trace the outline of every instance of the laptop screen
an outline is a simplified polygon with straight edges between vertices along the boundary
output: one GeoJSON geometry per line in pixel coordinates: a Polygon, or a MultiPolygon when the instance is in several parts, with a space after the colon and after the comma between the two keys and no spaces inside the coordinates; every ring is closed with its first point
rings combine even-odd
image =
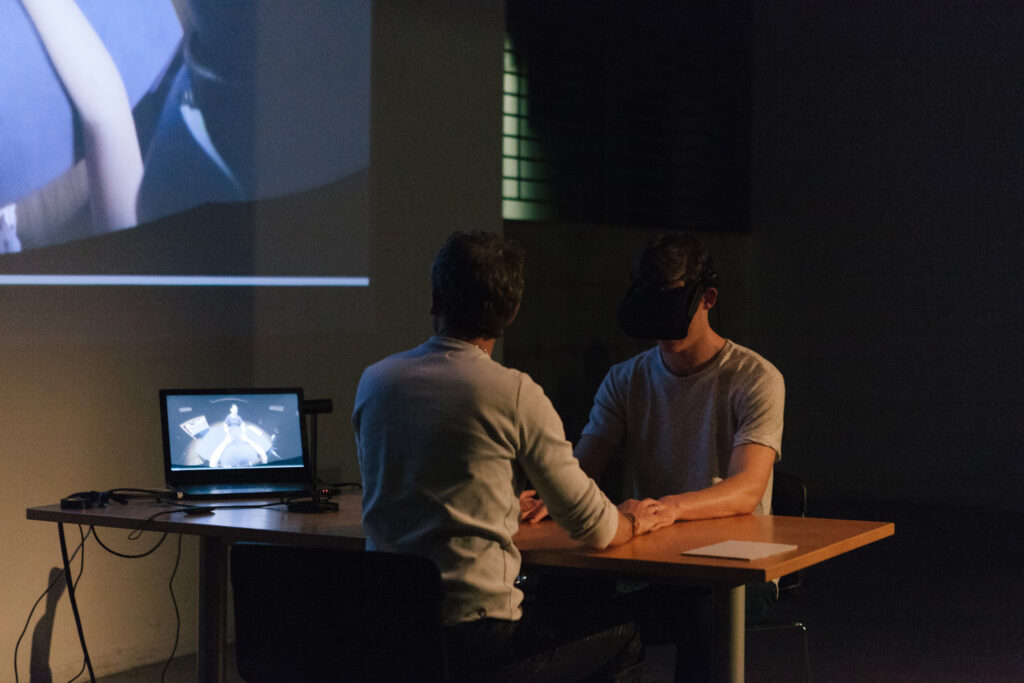
{"type": "Polygon", "coordinates": [[[189,390],[174,389],[160,391],[165,473],[168,485],[172,487],[192,483],[308,482],[308,460],[302,412],[302,389],[189,390]]]}

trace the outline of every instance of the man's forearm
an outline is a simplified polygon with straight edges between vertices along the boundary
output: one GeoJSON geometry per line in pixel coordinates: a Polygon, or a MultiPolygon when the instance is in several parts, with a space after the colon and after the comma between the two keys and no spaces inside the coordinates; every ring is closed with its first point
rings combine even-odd
{"type": "Polygon", "coordinates": [[[708,488],[697,491],[665,496],[659,499],[672,514],[675,520],[684,521],[725,517],[748,514],[755,510],[764,492],[764,486],[759,490],[748,482],[744,482],[740,477],[733,477],[724,480],[708,488]]]}
{"type": "Polygon", "coordinates": [[[753,513],[763,497],[771,478],[771,471],[775,461],[775,453],[771,448],[757,444],[743,444],[736,447],[731,455],[729,476],[705,489],[666,496],[660,500],[669,508],[676,520],[692,520],[725,517],[753,513]]]}
{"type": "Polygon", "coordinates": [[[624,544],[629,541],[634,537],[636,528],[635,517],[631,518],[620,512],[618,514],[618,526],[614,537],[607,547],[612,547],[624,544]]]}

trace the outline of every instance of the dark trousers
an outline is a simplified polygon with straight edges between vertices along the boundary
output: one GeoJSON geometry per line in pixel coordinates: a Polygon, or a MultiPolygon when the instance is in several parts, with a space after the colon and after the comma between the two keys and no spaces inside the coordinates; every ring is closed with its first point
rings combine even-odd
{"type": "MultiPolygon", "coordinates": [[[[699,682],[712,680],[712,651],[713,615],[711,589],[681,585],[652,585],[627,593],[616,593],[616,582],[603,577],[552,574],[541,577],[536,593],[536,601],[541,604],[560,604],[566,609],[574,609],[566,605],[582,605],[614,597],[615,610],[621,617],[635,622],[644,646],[675,645],[676,653],[674,680],[678,681],[699,682]]],[[[754,623],[769,616],[777,599],[777,588],[772,582],[746,585],[746,610],[748,623],[754,623]]]]}
{"type": "Polygon", "coordinates": [[[446,640],[451,678],[456,681],[639,681],[643,662],[643,651],[636,625],[626,620],[606,599],[564,610],[561,602],[524,605],[524,617],[519,621],[485,619],[447,627],[446,640]]]}

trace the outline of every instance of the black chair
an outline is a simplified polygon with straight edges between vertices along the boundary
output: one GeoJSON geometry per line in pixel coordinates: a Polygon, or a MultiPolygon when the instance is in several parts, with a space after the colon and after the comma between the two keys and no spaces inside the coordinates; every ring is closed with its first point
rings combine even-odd
{"type": "Polygon", "coordinates": [[[441,613],[442,587],[437,567],[427,559],[399,554],[237,542],[230,550],[238,672],[247,683],[315,681],[447,681],[443,623],[441,613]]]}
{"type": "MultiPolygon", "coordinates": [[[[776,470],[773,475],[772,514],[776,515],[806,517],[807,509],[807,489],[801,478],[776,470]]],[[[803,571],[785,576],[780,579],[780,596],[784,593],[793,593],[801,587],[803,582],[803,571]]]]}
{"type": "MultiPolygon", "coordinates": [[[[778,681],[811,680],[810,656],[807,629],[804,623],[791,615],[787,617],[782,613],[798,611],[793,608],[800,598],[800,593],[804,580],[802,570],[779,578],[779,603],[776,607],[776,615],[772,618],[746,625],[748,633],[770,634],[775,637],[765,639],[766,650],[757,672],[750,677],[757,680],[778,681]],[[788,666],[781,652],[784,638],[791,633],[802,641],[801,660],[798,666],[788,666]]],[[[776,470],[773,475],[772,510],[773,515],[795,516],[806,517],[807,505],[807,488],[799,477],[776,470]]]]}

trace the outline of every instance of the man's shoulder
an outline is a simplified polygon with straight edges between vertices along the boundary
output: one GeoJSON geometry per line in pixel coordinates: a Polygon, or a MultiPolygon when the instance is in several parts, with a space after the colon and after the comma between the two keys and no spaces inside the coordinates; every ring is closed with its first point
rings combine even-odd
{"type": "Polygon", "coordinates": [[[362,375],[364,379],[377,376],[388,375],[398,371],[405,365],[423,358],[429,353],[428,341],[416,347],[393,353],[370,364],[363,371],[362,375]]]}
{"type": "Polygon", "coordinates": [[[720,365],[722,370],[731,374],[749,379],[766,378],[782,381],[782,374],[774,365],[759,353],[749,348],[736,343],[730,340],[727,354],[720,365]]]}
{"type": "Polygon", "coordinates": [[[391,354],[367,366],[362,373],[363,379],[401,378],[407,374],[440,373],[453,377],[472,378],[476,381],[503,385],[535,383],[530,376],[519,370],[505,366],[475,350],[466,353],[467,349],[448,343],[444,340],[433,337],[418,346],[391,354]]]}

